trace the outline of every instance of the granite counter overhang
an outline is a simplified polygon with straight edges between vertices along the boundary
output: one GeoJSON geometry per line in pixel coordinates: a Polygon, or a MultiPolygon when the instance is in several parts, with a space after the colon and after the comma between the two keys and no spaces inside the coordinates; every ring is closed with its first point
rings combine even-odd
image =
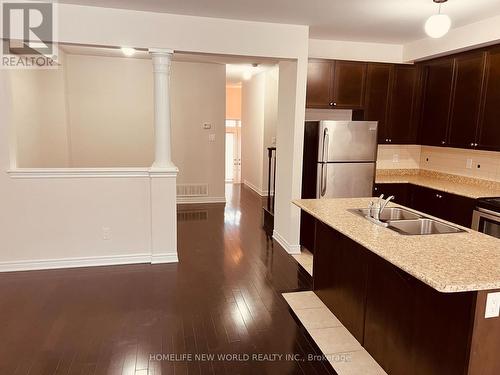
{"type": "MultiPolygon", "coordinates": [[[[367,207],[372,198],[338,198],[336,199],[313,199],[297,200],[293,202],[297,206],[317,219],[351,239],[382,258],[440,292],[445,293],[500,289],[500,240],[464,227],[467,232],[459,233],[413,236],[405,236],[386,228],[377,225],[347,210],[367,207]]],[[[394,203],[390,206],[399,206],[394,203]]]]}

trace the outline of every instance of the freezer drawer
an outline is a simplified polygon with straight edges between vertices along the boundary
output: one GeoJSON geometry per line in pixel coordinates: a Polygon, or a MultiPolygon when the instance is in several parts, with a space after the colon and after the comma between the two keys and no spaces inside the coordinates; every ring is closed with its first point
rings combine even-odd
{"type": "Polygon", "coordinates": [[[371,197],[373,187],[375,172],[375,163],[319,163],[317,174],[318,178],[317,185],[317,198],[331,198],[354,197],[371,197]]]}

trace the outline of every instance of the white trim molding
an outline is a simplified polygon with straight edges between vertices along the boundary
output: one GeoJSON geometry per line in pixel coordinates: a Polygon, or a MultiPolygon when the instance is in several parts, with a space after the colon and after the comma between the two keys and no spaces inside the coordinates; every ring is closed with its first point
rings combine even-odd
{"type": "Polygon", "coordinates": [[[8,169],[7,174],[12,178],[37,178],[41,179],[48,178],[125,178],[150,177],[150,168],[17,168],[15,169],[8,169]]]}
{"type": "Polygon", "coordinates": [[[153,254],[151,257],[151,264],[174,263],[178,263],[178,257],[176,253],[166,253],[164,254],[153,254]]]}
{"type": "Polygon", "coordinates": [[[110,256],[80,257],[42,260],[24,260],[16,261],[0,262],[0,272],[6,272],[53,269],[74,268],[104,266],[125,265],[130,264],[153,263],[153,261],[151,253],[143,253],[141,254],[122,255],[110,256]]]}
{"type": "Polygon", "coordinates": [[[301,248],[300,244],[293,245],[287,242],[287,240],[275,230],[273,232],[273,239],[287,251],[287,253],[292,254],[301,254],[301,248]]]}
{"type": "Polygon", "coordinates": [[[268,195],[268,191],[259,189],[259,188],[247,180],[243,180],[243,184],[250,189],[262,197],[267,197],[268,195]]]}

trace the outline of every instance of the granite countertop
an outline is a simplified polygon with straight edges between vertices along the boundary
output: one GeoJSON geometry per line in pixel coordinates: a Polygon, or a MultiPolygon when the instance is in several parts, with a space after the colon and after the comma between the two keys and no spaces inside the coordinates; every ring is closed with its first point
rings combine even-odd
{"type": "MultiPolygon", "coordinates": [[[[372,198],[340,198],[336,199],[319,199],[297,200],[293,203],[319,220],[358,243],[392,264],[440,292],[458,292],[500,289],[500,240],[490,236],[465,228],[466,232],[460,233],[413,236],[402,235],[390,229],[379,226],[347,210],[367,207],[372,198]]],[[[399,206],[394,203],[388,206],[399,206]]]]}
{"type": "Polygon", "coordinates": [[[498,182],[478,179],[424,170],[379,170],[376,176],[376,183],[382,184],[387,183],[409,183],[445,192],[463,196],[475,199],[485,197],[496,197],[500,196],[500,183],[498,182]]]}

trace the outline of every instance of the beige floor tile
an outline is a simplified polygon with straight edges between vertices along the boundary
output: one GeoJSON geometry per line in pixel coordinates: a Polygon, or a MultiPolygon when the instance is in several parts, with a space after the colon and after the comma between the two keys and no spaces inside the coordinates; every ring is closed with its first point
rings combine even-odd
{"type": "Polygon", "coordinates": [[[339,375],[388,375],[382,368],[365,350],[358,351],[349,353],[345,356],[336,356],[329,358],[331,364],[339,375]]]}
{"type": "Polygon", "coordinates": [[[317,297],[315,293],[311,291],[304,291],[306,292],[283,293],[283,296],[293,310],[299,309],[310,308],[320,308],[325,306],[321,300],[317,297]]]}
{"type": "Polygon", "coordinates": [[[341,323],[327,307],[321,307],[323,308],[303,309],[298,309],[294,311],[297,316],[303,325],[307,330],[314,329],[325,328],[338,327],[343,325],[341,323]]]}
{"type": "Polygon", "coordinates": [[[309,265],[307,265],[303,266],[306,271],[312,276],[313,274],[313,265],[311,264],[309,265]]]}
{"type": "Polygon", "coordinates": [[[341,326],[332,328],[314,329],[308,330],[308,331],[315,342],[324,354],[330,354],[343,352],[360,351],[362,348],[358,341],[351,335],[347,329],[341,326]]]}

